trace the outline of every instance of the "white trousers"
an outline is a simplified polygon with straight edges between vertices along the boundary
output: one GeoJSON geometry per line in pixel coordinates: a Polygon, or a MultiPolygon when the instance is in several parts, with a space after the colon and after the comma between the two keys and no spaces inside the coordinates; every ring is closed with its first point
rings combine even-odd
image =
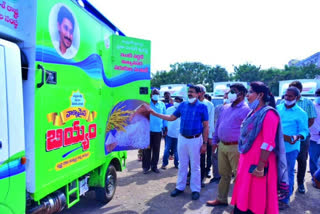
{"type": "Polygon", "coordinates": [[[185,189],[186,185],[188,170],[189,165],[189,161],[190,159],[191,169],[191,173],[190,188],[192,192],[200,192],[201,188],[201,184],[200,161],[200,151],[203,140],[202,136],[201,134],[198,138],[188,139],[179,134],[178,139],[178,145],[177,147],[179,159],[179,165],[178,176],[176,186],[177,189],[182,191],[185,189]]]}

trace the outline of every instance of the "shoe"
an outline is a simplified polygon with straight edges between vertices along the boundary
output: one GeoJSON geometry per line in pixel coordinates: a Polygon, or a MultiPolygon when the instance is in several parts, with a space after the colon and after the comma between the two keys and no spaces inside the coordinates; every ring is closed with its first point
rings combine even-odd
{"type": "Polygon", "coordinates": [[[201,183],[201,188],[204,188],[205,186],[205,184],[203,180],[201,183]]]}
{"type": "Polygon", "coordinates": [[[178,164],[177,166],[175,166],[176,169],[180,169],[179,168],[178,164]]]}
{"type": "Polygon", "coordinates": [[[152,169],[152,171],[156,173],[160,173],[160,171],[156,168],[152,169]]]}
{"type": "Polygon", "coordinates": [[[143,169],[143,174],[147,174],[150,173],[149,169],[143,169]]]}
{"type": "Polygon", "coordinates": [[[211,178],[211,174],[209,170],[206,174],[207,179],[208,178],[211,178]]]}
{"type": "Polygon", "coordinates": [[[162,165],[161,168],[161,169],[166,170],[166,166],[162,165]]]}
{"type": "Polygon", "coordinates": [[[176,189],[173,190],[170,195],[172,196],[170,197],[175,197],[184,192],[180,190],[176,188],[176,189]]]}
{"type": "Polygon", "coordinates": [[[218,177],[213,177],[210,181],[210,183],[219,183],[219,182],[221,178],[222,177],[216,178],[218,177]]]}
{"type": "Polygon", "coordinates": [[[289,205],[283,202],[279,201],[279,210],[284,210],[290,207],[289,205]]]}
{"type": "Polygon", "coordinates": [[[228,206],[228,203],[225,203],[220,201],[216,199],[217,200],[207,201],[206,204],[208,206],[228,206]]]}
{"type": "Polygon", "coordinates": [[[192,200],[198,200],[200,196],[200,193],[198,192],[192,192],[192,200]]]}
{"type": "Polygon", "coordinates": [[[298,192],[302,194],[305,194],[305,189],[304,184],[300,184],[302,185],[298,185],[298,192]]]}

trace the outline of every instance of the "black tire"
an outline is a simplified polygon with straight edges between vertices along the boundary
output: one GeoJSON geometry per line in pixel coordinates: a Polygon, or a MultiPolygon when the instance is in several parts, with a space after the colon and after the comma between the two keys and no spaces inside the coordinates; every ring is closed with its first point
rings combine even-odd
{"type": "Polygon", "coordinates": [[[105,181],[105,187],[99,187],[95,189],[96,196],[96,200],[97,200],[105,204],[106,204],[110,201],[111,201],[115,193],[117,184],[117,179],[116,168],[111,164],[110,164],[107,170],[105,181]]]}

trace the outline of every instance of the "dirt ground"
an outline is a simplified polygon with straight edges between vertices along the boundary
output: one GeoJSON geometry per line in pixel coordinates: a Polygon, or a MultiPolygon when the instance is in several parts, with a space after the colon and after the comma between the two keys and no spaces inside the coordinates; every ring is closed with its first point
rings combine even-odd
{"type": "MultiPolygon", "coordinates": [[[[94,199],[94,192],[90,192],[84,197],[82,197],[80,202],[70,209],[63,212],[63,214],[103,214],[107,213],[114,214],[134,214],[138,213],[149,214],[174,214],[185,213],[196,214],[207,213],[226,214],[231,212],[232,206],[219,208],[207,207],[205,203],[208,200],[215,199],[217,195],[217,190],[218,184],[213,183],[209,184],[209,179],[206,180],[206,186],[201,191],[199,200],[195,201],[191,201],[191,193],[188,186],[183,194],[174,198],[170,197],[170,192],[174,189],[177,176],[177,170],[174,166],[172,161],[169,162],[169,167],[165,170],[160,169],[161,174],[151,173],[146,175],[142,173],[141,162],[137,161],[137,151],[128,151],[127,170],[118,173],[118,185],[113,200],[106,205],[101,204],[94,199]]],[[[307,172],[306,179],[306,192],[304,195],[299,193],[296,186],[291,199],[290,208],[280,213],[284,214],[295,213],[320,214],[320,191],[312,187],[311,182],[311,176],[307,172]]],[[[233,184],[230,189],[229,200],[230,202],[232,192],[233,184]]],[[[162,149],[160,155],[162,158],[163,152],[163,140],[162,142],[162,149]]],[[[160,157],[159,168],[160,168],[162,161],[160,157]]]]}

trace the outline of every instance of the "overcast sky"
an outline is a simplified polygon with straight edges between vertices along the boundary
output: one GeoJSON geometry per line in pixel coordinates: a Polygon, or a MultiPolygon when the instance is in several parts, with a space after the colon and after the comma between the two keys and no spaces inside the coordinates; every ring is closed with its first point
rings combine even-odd
{"type": "Polygon", "coordinates": [[[211,66],[220,65],[226,68],[229,72],[233,72],[233,66],[248,62],[264,68],[276,67],[281,68],[292,59],[305,59],[320,50],[320,12],[320,0],[191,0],[163,0],[159,1],[149,0],[88,0],[127,36],[151,40],[151,71],[169,70],[171,64],[185,62],[200,62],[211,66]]]}

